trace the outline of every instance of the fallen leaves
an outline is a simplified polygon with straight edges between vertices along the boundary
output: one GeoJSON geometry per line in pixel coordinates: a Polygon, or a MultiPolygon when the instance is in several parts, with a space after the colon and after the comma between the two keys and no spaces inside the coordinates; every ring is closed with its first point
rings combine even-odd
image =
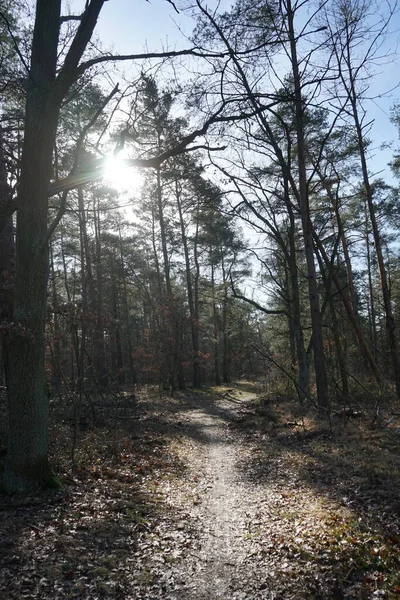
{"type": "MultiPolygon", "coordinates": [[[[115,429],[111,422],[101,429],[84,432],[77,453],[77,469],[69,472],[69,430],[56,423],[56,459],[65,489],[47,497],[31,496],[0,500],[0,597],[8,600],[31,599],[92,599],[96,598],[156,600],[181,597],[204,598],[206,584],[226,589],[225,598],[248,600],[283,598],[336,600],[340,599],[400,598],[400,564],[399,481],[400,443],[398,431],[391,427],[382,432],[356,436],[357,423],[341,437],[320,430],[307,421],[304,430],[297,426],[275,427],[279,414],[267,425],[241,395],[241,404],[232,401],[236,392],[229,387],[229,398],[217,390],[158,401],[155,397],[138,398],[138,418],[126,420],[124,428],[115,429]]],[[[295,421],[286,413],[280,421],[289,424],[295,421]]]]}

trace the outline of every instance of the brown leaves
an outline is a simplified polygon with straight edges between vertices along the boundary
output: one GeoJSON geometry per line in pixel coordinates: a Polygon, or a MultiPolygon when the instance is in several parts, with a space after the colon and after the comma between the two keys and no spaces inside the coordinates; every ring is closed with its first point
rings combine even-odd
{"type": "Polygon", "coordinates": [[[373,447],[367,435],[359,440],[353,433],[347,439],[335,439],[317,430],[257,429],[260,419],[251,414],[251,427],[233,426],[239,412],[247,415],[246,406],[230,400],[236,393],[233,387],[228,399],[219,394],[215,408],[209,395],[157,400],[139,400],[139,419],[130,419],[116,429],[114,420],[105,427],[84,433],[77,452],[77,470],[73,473],[68,472],[68,433],[59,423],[55,429],[57,440],[57,461],[66,483],[63,491],[44,499],[36,496],[0,500],[0,598],[49,600],[55,598],[145,598],[149,600],[172,597],[200,597],[206,581],[226,587],[225,597],[255,600],[272,597],[327,600],[400,597],[400,526],[398,509],[398,446],[393,432],[385,429],[373,447]],[[218,574],[210,581],[213,570],[218,574]]]}

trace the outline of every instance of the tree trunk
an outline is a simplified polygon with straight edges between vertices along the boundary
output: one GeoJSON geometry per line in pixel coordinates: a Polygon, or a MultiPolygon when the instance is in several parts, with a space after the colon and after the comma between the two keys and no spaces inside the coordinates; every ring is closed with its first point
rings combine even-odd
{"type": "Polygon", "coordinates": [[[200,388],[200,375],[198,355],[199,353],[199,342],[198,317],[195,313],[195,306],[191,273],[189,252],[181,202],[181,194],[177,181],[175,181],[175,194],[177,202],[180,224],[185,263],[186,278],[188,301],[190,317],[192,344],[192,383],[194,388],[200,388]]]}
{"type": "MultiPolygon", "coordinates": [[[[216,304],[215,285],[214,270],[214,266],[211,262],[211,276],[212,296],[212,317],[213,325],[214,347],[214,363],[215,383],[217,386],[221,385],[221,381],[219,361],[219,335],[218,320],[216,304]]],[[[211,261],[212,261],[212,248],[210,250],[211,261]]]]}
{"type": "Polygon", "coordinates": [[[129,381],[133,386],[137,381],[136,373],[133,360],[132,332],[128,302],[127,283],[126,281],[125,270],[123,249],[121,233],[119,229],[119,241],[120,253],[121,267],[123,290],[123,305],[125,314],[127,339],[128,354],[129,374],[129,381]]]}
{"type": "Polygon", "coordinates": [[[288,258],[290,277],[292,301],[292,308],[291,312],[298,367],[298,387],[297,391],[300,403],[310,396],[310,371],[309,362],[304,342],[304,336],[301,321],[301,309],[299,283],[296,255],[296,246],[295,233],[296,229],[294,216],[289,196],[288,182],[285,178],[285,202],[288,212],[290,224],[288,229],[289,245],[289,254],[288,258]]]}
{"type": "Polygon", "coordinates": [[[58,304],[58,300],[56,284],[56,275],[54,263],[53,247],[50,241],[50,259],[51,281],[52,302],[53,308],[53,313],[51,325],[51,337],[53,341],[52,362],[52,366],[51,387],[59,394],[61,390],[62,376],[62,371],[60,363],[61,355],[61,333],[59,323],[58,304]]]}
{"type": "Polygon", "coordinates": [[[104,0],[93,0],[87,2],[76,33],[59,73],[56,79],[60,22],[61,0],[37,0],[32,43],[30,72],[26,82],[27,87],[24,142],[22,151],[17,223],[15,300],[13,312],[14,329],[8,340],[7,355],[11,365],[8,384],[9,412],[9,441],[4,476],[4,486],[7,491],[26,491],[54,481],[49,465],[47,453],[48,441],[48,399],[45,389],[45,375],[44,370],[46,309],[48,268],[47,218],[48,214],[48,192],[52,171],[52,156],[60,107],[66,93],[77,77],[77,66],[91,37],[104,0]]]}
{"type": "MultiPolygon", "coordinates": [[[[4,332],[1,336],[2,346],[2,356],[6,385],[8,388],[9,370],[9,359],[7,346],[8,332],[9,325],[12,321],[15,269],[15,245],[13,223],[12,215],[6,217],[3,225],[0,231],[0,326],[4,328],[4,332]]],[[[7,174],[4,157],[2,130],[0,126],[0,218],[4,209],[5,211],[10,200],[10,190],[7,181],[7,174]]]]}
{"type": "Polygon", "coordinates": [[[366,219],[365,228],[367,256],[368,289],[369,290],[370,306],[370,332],[374,356],[376,361],[377,358],[378,340],[376,324],[376,317],[375,302],[372,275],[373,270],[372,265],[371,249],[370,245],[369,234],[369,225],[367,211],[365,215],[366,219]]]}
{"type": "Polygon", "coordinates": [[[291,4],[291,0],[287,0],[288,29],[290,44],[291,60],[293,76],[295,100],[297,151],[299,177],[299,201],[306,260],[310,307],[311,313],[313,351],[318,401],[319,406],[325,409],[329,409],[329,397],[325,364],[321,313],[320,308],[315,265],[314,259],[312,226],[310,216],[309,201],[307,185],[305,141],[304,136],[304,113],[301,80],[297,55],[296,40],[294,29],[294,14],[291,4]]]}
{"type": "MultiPolygon", "coordinates": [[[[378,368],[372,355],[367,345],[361,329],[356,319],[350,302],[341,284],[334,271],[331,271],[330,275],[340,296],[345,309],[356,334],[358,342],[363,351],[365,356],[378,383],[381,383],[381,377],[378,368]]],[[[316,246],[321,255],[326,266],[330,269],[331,261],[323,245],[316,232],[313,233],[316,246]]]]}
{"type": "Polygon", "coordinates": [[[26,491],[49,481],[52,477],[47,455],[48,437],[48,401],[45,390],[44,355],[45,351],[44,332],[45,327],[48,268],[48,245],[43,243],[47,235],[48,185],[51,177],[53,144],[56,132],[59,108],[53,100],[52,88],[55,81],[61,0],[38,0],[32,46],[31,72],[27,82],[28,87],[26,109],[25,133],[22,157],[17,224],[17,247],[15,301],[13,314],[14,328],[8,344],[8,359],[12,365],[8,380],[9,414],[9,436],[4,478],[4,485],[7,491],[26,491]]]}
{"type": "MultiPolygon", "coordinates": [[[[400,367],[395,319],[393,314],[387,272],[382,251],[381,238],[374,205],[372,188],[368,171],[366,149],[363,124],[359,112],[360,98],[356,88],[357,79],[361,70],[353,67],[352,42],[352,33],[354,26],[351,10],[347,10],[342,30],[344,39],[340,52],[336,51],[340,68],[339,72],[341,80],[349,101],[351,114],[354,122],[363,180],[365,196],[373,235],[381,285],[391,360],[397,396],[400,400],[400,367]]],[[[357,40],[358,47],[361,40],[357,40]]],[[[358,18],[363,19],[363,15],[358,18]]],[[[351,4],[348,8],[352,8],[351,4]]]]}
{"type": "MultiPolygon", "coordinates": [[[[169,317],[167,326],[170,328],[170,336],[172,341],[172,366],[170,375],[172,391],[174,391],[175,383],[175,375],[177,375],[178,385],[179,389],[184,389],[185,385],[180,347],[182,343],[181,334],[178,321],[178,317],[175,304],[175,300],[172,289],[170,273],[170,262],[169,262],[163,202],[161,178],[161,171],[159,166],[156,170],[157,178],[157,197],[159,218],[160,232],[163,256],[165,281],[167,294],[168,317],[169,317]]],[[[161,149],[161,142],[159,138],[159,146],[161,149]]]]}
{"type": "Polygon", "coordinates": [[[224,291],[223,295],[222,308],[222,327],[223,341],[222,364],[222,379],[224,384],[229,384],[231,380],[230,371],[230,336],[227,328],[228,318],[228,280],[225,271],[223,256],[222,257],[222,267],[224,291]]]}
{"type": "Polygon", "coordinates": [[[111,275],[111,288],[112,306],[114,325],[115,344],[111,349],[113,368],[113,375],[114,379],[116,372],[118,382],[121,384],[125,383],[125,378],[122,347],[121,341],[120,320],[120,310],[116,279],[115,275],[115,271],[113,268],[111,275]]]}
{"type": "Polygon", "coordinates": [[[96,325],[94,333],[95,357],[94,361],[97,380],[102,390],[107,389],[109,382],[108,372],[106,362],[104,327],[103,300],[103,271],[101,245],[101,225],[99,201],[98,199],[97,209],[94,203],[95,246],[95,251],[96,261],[95,265],[96,273],[96,288],[97,292],[96,297],[96,325]]]}

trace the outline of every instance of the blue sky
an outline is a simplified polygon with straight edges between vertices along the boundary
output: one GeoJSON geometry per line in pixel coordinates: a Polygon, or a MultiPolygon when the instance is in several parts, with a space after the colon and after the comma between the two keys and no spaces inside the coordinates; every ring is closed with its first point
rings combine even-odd
{"type": "Polygon", "coordinates": [[[165,0],[123,0],[109,0],[105,4],[96,30],[100,38],[106,42],[112,44],[117,52],[127,54],[141,52],[146,48],[155,51],[167,46],[172,50],[179,45],[180,48],[189,46],[179,31],[180,26],[190,33],[192,20],[181,11],[178,15],[173,7],[165,0]]]}
{"type": "MultiPolygon", "coordinates": [[[[104,6],[96,31],[103,45],[117,53],[127,54],[166,49],[179,49],[191,46],[179,30],[181,28],[186,34],[190,34],[194,23],[183,11],[178,14],[167,0],[109,0],[104,6]]],[[[391,151],[380,152],[379,145],[392,141],[397,145],[397,132],[389,120],[390,108],[396,99],[400,97],[400,89],[395,89],[385,96],[368,103],[368,120],[375,120],[371,133],[375,148],[374,157],[375,164],[371,170],[378,171],[385,168],[391,157],[391,151]]],[[[377,68],[382,73],[372,80],[371,95],[376,96],[384,93],[400,83],[400,61],[397,46],[400,27],[400,15],[398,14],[393,18],[391,28],[394,32],[387,42],[387,51],[397,54],[398,59],[377,68]]],[[[228,0],[223,3],[228,6],[228,0]]]]}

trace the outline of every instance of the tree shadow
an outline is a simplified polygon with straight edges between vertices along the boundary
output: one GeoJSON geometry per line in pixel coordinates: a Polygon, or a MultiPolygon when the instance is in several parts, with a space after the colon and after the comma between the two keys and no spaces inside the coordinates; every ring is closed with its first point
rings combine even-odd
{"type": "Polygon", "coordinates": [[[253,420],[250,431],[244,427],[246,419],[237,425],[248,451],[237,466],[240,477],[253,486],[260,486],[276,500],[275,508],[281,533],[285,539],[283,551],[285,559],[297,565],[299,582],[311,586],[307,578],[313,573],[312,588],[307,588],[321,598],[347,598],[398,597],[400,577],[400,433],[398,429],[374,431],[359,423],[336,424],[332,433],[321,428],[303,429],[293,423],[279,422],[279,415],[273,414],[253,420]],[[301,523],[310,523],[308,534],[301,523]]]}
{"type": "MultiPolygon", "coordinates": [[[[52,448],[53,458],[57,458],[59,474],[65,483],[63,489],[56,492],[25,495],[0,496],[0,598],[15,600],[23,598],[115,598],[142,597],[157,572],[157,558],[164,550],[165,531],[173,532],[181,515],[179,507],[163,502],[159,489],[163,481],[173,477],[177,484],[185,477],[185,464],[169,451],[166,438],[169,426],[164,427],[161,416],[147,422],[145,411],[136,410],[134,416],[140,419],[109,420],[105,410],[102,415],[102,426],[81,431],[76,454],[76,468],[72,474],[69,470],[69,450],[67,441],[71,439],[73,429],[67,413],[65,423],[53,423],[52,448]]],[[[186,549],[178,534],[168,541],[168,551],[184,553],[186,549]]]]}

